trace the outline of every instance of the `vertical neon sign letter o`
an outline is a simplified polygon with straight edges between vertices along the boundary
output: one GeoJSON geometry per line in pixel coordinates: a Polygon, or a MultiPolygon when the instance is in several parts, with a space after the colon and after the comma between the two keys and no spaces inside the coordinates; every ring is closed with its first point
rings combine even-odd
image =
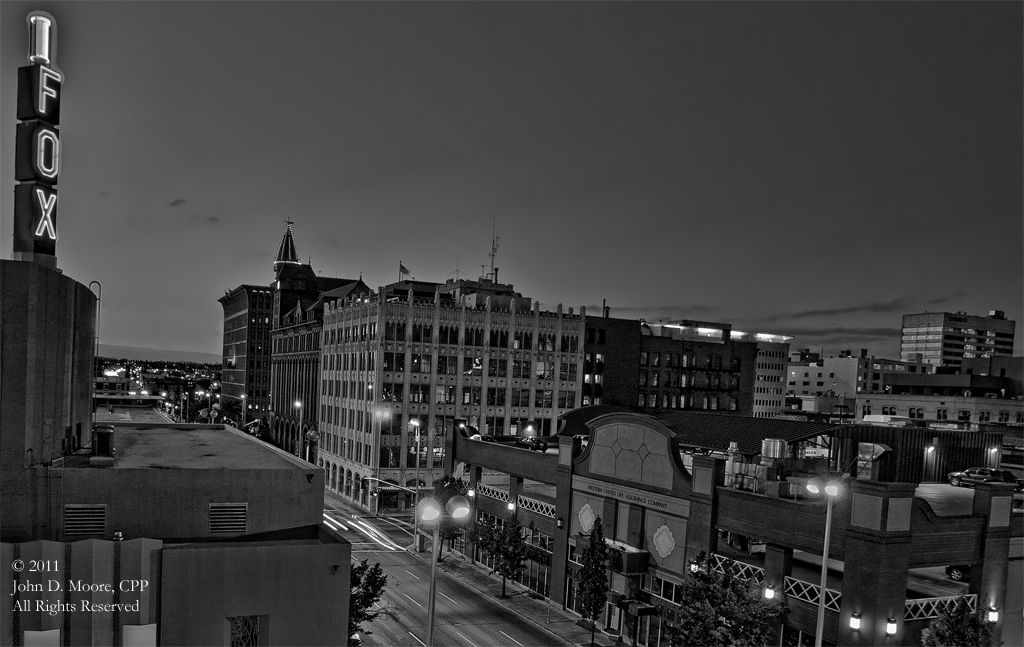
{"type": "Polygon", "coordinates": [[[59,170],[60,142],[56,132],[46,128],[42,128],[37,131],[36,138],[36,147],[35,166],[39,174],[51,180],[56,178],[59,170]]]}

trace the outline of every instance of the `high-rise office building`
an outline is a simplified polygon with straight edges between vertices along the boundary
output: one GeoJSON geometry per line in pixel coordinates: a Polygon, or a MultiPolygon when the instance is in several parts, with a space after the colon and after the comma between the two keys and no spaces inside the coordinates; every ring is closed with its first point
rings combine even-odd
{"type": "Polygon", "coordinates": [[[904,315],[902,322],[901,361],[914,361],[916,353],[922,355],[924,362],[940,367],[960,367],[963,359],[1012,356],[1015,322],[1006,319],[1003,311],[991,310],[988,316],[969,315],[964,312],[948,313],[927,313],[904,315]]]}
{"type": "Polygon", "coordinates": [[[401,509],[412,502],[411,491],[418,485],[426,487],[443,475],[444,434],[462,426],[468,434],[529,436],[554,434],[559,415],[580,405],[585,312],[541,311],[538,304],[513,291],[511,286],[485,278],[435,283],[404,281],[382,288],[367,297],[349,297],[325,305],[321,342],[320,434],[318,464],[323,464],[328,487],[360,506],[378,510],[401,509]]]}

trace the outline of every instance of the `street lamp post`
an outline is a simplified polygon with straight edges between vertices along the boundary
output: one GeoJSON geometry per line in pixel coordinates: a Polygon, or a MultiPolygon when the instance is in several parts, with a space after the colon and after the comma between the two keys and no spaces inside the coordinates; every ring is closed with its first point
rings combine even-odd
{"type": "MultiPolygon", "coordinates": [[[[304,443],[303,422],[303,416],[302,401],[296,400],[294,404],[299,410],[299,429],[298,433],[300,438],[304,443]]],[[[292,450],[296,452],[298,448],[292,450]]],[[[301,454],[295,454],[300,456],[301,454]]]]}
{"type": "MultiPolygon", "coordinates": [[[[380,473],[381,433],[383,420],[391,416],[390,410],[378,409],[374,413],[374,421],[376,424],[371,452],[371,466],[374,470],[374,476],[379,481],[380,473]],[[376,452],[376,457],[372,456],[372,452],[376,452]]],[[[374,503],[374,515],[379,517],[380,501],[381,497],[378,495],[374,503]]]]}
{"type": "Polygon", "coordinates": [[[244,429],[246,422],[246,394],[241,394],[242,406],[242,427],[244,431],[244,429]]]}
{"type": "MultiPolygon", "coordinates": [[[[421,442],[420,423],[418,419],[413,419],[409,422],[415,428],[416,442],[415,488],[414,510],[419,503],[420,497],[420,458],[421,442]]],[[[413,550],[418,551],[419,542],[418,525],[419,515],[414,512],[413,550]]]]}
{"type": "MultiPolygon", "coordinates": [[[[433,647],[433,634],[436,596],[436,573],[440,541],[440,526],[444,514],[438,502],[432,496],[424,499],[417,505],[416,516],[421,518],[425,525],[432,525],[433,538],[428,598],[428,611],[425,647],[433,647]]],[[[461,495],[457,495],[450,498],[446,506],[449,517],[457,522],[463,522],[470,517],[470,508],[469,501],[461,495]]]]}
{"type": "Polygon", "coordinates": [[[816,626],[815,647],[822,647],[827,577],[833,502],[839,492],[839,485],[836,481],[830,480],[824,485],[820,479],[814,478],[807,483],[807,490],[814,495],[824,490],[827,500],[827,506],[820,584],[818,608],[816,626]]]}

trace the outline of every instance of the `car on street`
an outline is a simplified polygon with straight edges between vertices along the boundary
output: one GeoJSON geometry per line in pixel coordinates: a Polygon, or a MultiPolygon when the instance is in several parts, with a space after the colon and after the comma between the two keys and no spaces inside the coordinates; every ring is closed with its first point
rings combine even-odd
{"type": "Polygon", "coordinates": [[[1015,485],[1015,489],[1019,491],[1024,490],[1024,480],[1015,478],[1009,470],[991,468],[973,467],[966,470],[947,473],[947,480],[951,485],[956,486],[970,487],[983,482],[1003,482],[1010,483],[1015,485]]]}
{"type": "Polygon", "coordinates": [[[948,565],[945,569],[946,575],[955,581],[963,581],[970,576],[970,565],[948,565]]]}
{"type": "Polygon", "coordinates": [[[497,442],[494,436],[488,435],[484,435],[477,433],[469,437],[470,440],[474,440],[493,443],[497,442]]]}
{"type": "Polygon", "coordinates": [[[531,450],[546,452],[549,446],[547,441],[545,439],[537,437],[519,437],[514,441],[514,446],[531,450]]]}

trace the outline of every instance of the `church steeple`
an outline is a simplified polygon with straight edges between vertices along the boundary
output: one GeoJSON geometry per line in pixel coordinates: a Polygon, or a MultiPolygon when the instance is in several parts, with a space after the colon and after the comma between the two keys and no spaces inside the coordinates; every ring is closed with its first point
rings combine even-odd
{"type": "Polygon", "coordinates": [[[281,243],[277,257],[274,263],[274,271],[278,274],[283,264],[300,264],[293,239],[292,228],[293,223],[290,219],[285,221],[287,227],[281,243]]]}

